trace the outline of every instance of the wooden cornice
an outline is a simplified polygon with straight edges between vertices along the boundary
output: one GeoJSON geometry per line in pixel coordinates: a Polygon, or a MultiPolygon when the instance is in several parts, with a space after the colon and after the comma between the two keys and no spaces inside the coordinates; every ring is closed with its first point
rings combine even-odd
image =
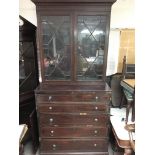
{"type": "Polygon", "coordinates": [[[30,0],[36,4],[37,3],[113,3],[117,1],[115,0],[30,0]]]}

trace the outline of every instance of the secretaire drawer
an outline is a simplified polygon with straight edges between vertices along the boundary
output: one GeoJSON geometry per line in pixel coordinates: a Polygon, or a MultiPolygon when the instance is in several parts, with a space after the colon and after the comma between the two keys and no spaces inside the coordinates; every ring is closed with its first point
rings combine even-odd
{"type": "Polygon", "coordinates": [[[108,112],[109,110],[109,106],[105,103],[106,104],[102,103],[93,103],[81,104],[83,103],[77,104],[78,103],[66,104],[59,103],[55,104],[41,104],[37,106],[39,112],[45,112],[49,113],[54,112],[69,113],[74,112],[99,112],[100,111],[104,112],[108,112]]]}
{"type": "Polygon", "coordinates": [[[108,95],[103,95],[87,94],[81,94],[65,95],[60,94],[58,95],[47,94],[45,95],[36,95],[36,99],[37,103],[42,103],[46,102],[44,103],[60,102],[100,102],[105,101],[103,102],[109,101],[110,96],[108,95]]]}
{"type": "Polygon", "coordinates": [[[67,114],[69,113],[63,114],[46,114],[40,113],[39,116],[39,120],[40,124],[47,125],[57,125],[70,124],[75,125],[73,124],[78,125],[82,124],[85,125],[96,125],[103,126],[107,125],[107,124],[109,121],[109,115],[107,114],[99,114],[97,113],[96,115],[92,114],[81,113],[77,114],[67,114]]]}
{"type": "Polygon", "coordinates": [[[108,127],[98,127],[90,126],[92,127],[88,126],[68,126],[66,127],[41,127],[40,132],[40,136],[43,138],[79,138],[77,137],[84,138],[91,138],[89,137],[95,138],[108,137],[108,127]]]}
{"type": "Polygon", "coordinates": [[[41,152],[45,152],[62,151],[60,150],[64,151],[68,151],[68,149],[71,153],[71,151],[75,151],[75,150],[87,152],[94,151],[96,152],[99,151],[107,152],[108,150],[108,140],[106,139],[42,139],[41,142],[41,152]]]}

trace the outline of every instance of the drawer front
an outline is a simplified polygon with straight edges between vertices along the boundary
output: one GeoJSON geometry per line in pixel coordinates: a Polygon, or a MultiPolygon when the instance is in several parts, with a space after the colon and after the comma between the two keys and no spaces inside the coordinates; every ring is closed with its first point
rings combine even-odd
{"type": "Polygon", "coordinates": [[[109,121],[109,115],[102,114],[98,115],[84,115],[87,113],[75,114],[44,114],[40,113],[39,116],[40,114],[39,118],[40,124],[47,125],[63,125],[67,124],[76,125],[98,125],[103,126],[107,125],[107,124],[109,121]]]}
{"type": "Polygon", "coordinates": [[[73,151],[78,150],[78,152],[81,151],[86,152],[93,151],[98,152],[102,151],[107,152],[108,150],[108,143],[107,139],[92,139],[94,140],[90,139],[85,140],[83,139],[42,139],[41,142],[41,152],[46,152],[63,151],[73,151]]]}
{"type": "Polygon", "coordinates": [[[89,137],[95,138],[108,137],[108,128],[106,127],[89,127],[85,126],[83,127],[42,127],[40,130],[40,136],[43,138],[79,138],[77,137],[86,138],[91,138],[89,137]]]}
{"type": "Polygon", "coordinates": [[[44,112],[48,113],[55,112],[59,112],[63,113],[63,112],[67,113],[74,112],[102,112],[100,111],[105,112],[109,112],[109,107],[108,105],[103,103],[104,104],[93,103],[95,104],[80,104],[74,103],[72,104],[41,104],[37,106],[39,107],[37,107],[39,112],[44,112]]]}
{"type": "Polygon", "coordinates": [[[57,94],[59,95],[47,94],[45,95],[36,95],[37,104],[38,103],[42,103],[47,102],[45,103],[49,102],[47,103],[58,102],[94,102],[109,101],[110,96],[105,94],[79,94],[67,95],[57,94]]]}
{"type": "Polygon", "coordinates": [[[109,155],[109,153],[107,152],[95,152],[97,151],[89,152],[82,152],[76,151],[76,153],[72,151],[56,151],[48,153],[44,152],[45,153],[40,152],[40,155],[109,155]]]}

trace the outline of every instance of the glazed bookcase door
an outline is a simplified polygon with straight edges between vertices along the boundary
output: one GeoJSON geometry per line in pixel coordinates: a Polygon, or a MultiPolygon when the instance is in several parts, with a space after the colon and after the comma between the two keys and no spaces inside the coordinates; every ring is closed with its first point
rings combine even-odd
{"type": "Polygon", "coordinates": [[[67,15],[61,16],[55,15],[53,16],[41,16],[41,25],[42,31],[41,29],[42,35],[41,33],[42,37],[43,59],[43,65],[44,71],[43,75],[45,80],[70,80],[71,78],[71,39],[70,35],[71,29],[71,20],[70,16],[65,16],[67,15]]]}
{"type": "Polygon", "coordinates": [[[102,15],[78,15],[77,18],[77,42],[76,57],[77,67],[76,74],[77,80],[83,80],[81,81],[92,80],[102,80],[104,71],[104,54],[105,48],[106,28],[106,16],[102,15]]]}

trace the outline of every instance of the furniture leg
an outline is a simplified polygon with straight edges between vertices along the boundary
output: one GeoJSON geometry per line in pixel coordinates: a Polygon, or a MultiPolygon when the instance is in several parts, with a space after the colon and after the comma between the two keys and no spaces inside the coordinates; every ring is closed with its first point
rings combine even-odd
{"type": "Polygon", "coordinates": [[[121,109],[123,107],[125,100],[125,96],[123,94],[121,101],[119,108],[121,109]]]}
{"type": "Polygon", "coordinates": [[[124,151],[124,155],[132,155],[133,150],[130,148],[125,148],[124,151]]]}
{"type": "Polygon", "coordinates": [[[132,103],[132,101],[128,101],[126,109],[126,120],[125,121],[127,125],[129,113],[132,103]]]}
{"type": "Polygon", "coordinates": [[[135,120],[135,100],[132,105],[132,118],[131,119],[133,123],[135,120]]]}

